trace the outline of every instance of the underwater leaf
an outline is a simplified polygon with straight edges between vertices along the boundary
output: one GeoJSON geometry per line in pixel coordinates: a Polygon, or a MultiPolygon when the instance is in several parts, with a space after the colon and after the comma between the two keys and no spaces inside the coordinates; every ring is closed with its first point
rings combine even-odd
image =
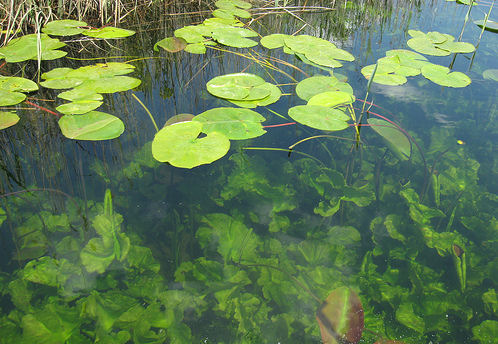
{"type": "Polygon", "coordinates": [[[260,43],[263,46],[268,49],[273,49],[282,47],[285,45],[284,40],[284,38],[288,35],[282,34],[271,34],[261,38],[260,43]]]}
{"type": "Polygon", "coordinates": [[[396,320],[407,327],[410,328],[419,333],[424,333],[425,328],[425,324],[423,319],[414,313],[412,304],[404,302],[400,305],[396,311],[396,320]]]}
{"type": "Polygon", "coordinates": [[[131,245],[128,255],[127,260],[129,265],[143,271],[149,270],[158,273],[160,269],[160,265],[154,258],[151,249],[148,247],[139,246],[135,245],[131,245]]]}
{"type": "Polygon", "coordinates": [[[341,81],[334,76],[317,75],[312,77],[307,78],[299,82],[296,87],[296,92],[299,97],[304,100],[308,101],[314,96],[321,93],[327,92],[340,91],[348,93],[353,95],[353,90],[351,86],[347,83],[341,81]]]}
{"type": "MultiPolygon", "coordinates": [[[[36,60],[38,56],[38,34],[29,34],[12,40],[5,46],[0,48],[0,59],[5,57],[5,61],[9,63],[26,61],[32,59],[36,60]]],[[[51,38],[46,34],[40,34],[41,51],[42,55],[41,56],[42,60],[46,60],[58,58],[66,55],[67,53],[63,51],[58,51],[54,50],[67,45],[56,38],[51,38]],[[49,53],[52,51],[56,51],[55,55],[49,53]]]]}
{"type": "Polygon", "coordinates": [[[324,344],[332,344],[345,342],[357,344],[360,341],[364,327],[364,316],[362,304],[358,296],[349,288],[343,286],[332,291],[327,298],[318,309],[316,315],[317,320],[320,326],[321,337],[324,344]]]}
{"type": "MultiPolygon", "coordinates": [[[[12,111],[0,111],[0,130],[5,129],[16,124],[20,119],[16,112],[12,111]]],[[[2,221],[1,220],[1,215],[0,218],[0,226],[2,221]]],[[[0,91],[0,95],[1,97],[1,93],[0,91]]]]}
{"type": "Polygon", "coordinates": [[[485,69],[482,74],[484,79],[498,81],[498,69],[485,69]]]}
{"type": "Polygon", "coordinates": [[[486,23],[485,22],[484,20],[477,20],[473,23],[482,28],[484,25],[484,29],[491,32],[498,32],[498,22],[494,21],[488,19],[486,23]]]}
{"type": "Polygon", "coordinates": [[[228,151],[230,147],[230,141],[225,135],[217,132],[208,133],[205,137],[197,138],[202,130],[202,123],[198,121],[191,121],[178,123],[165,127],[158,132],[155,136],[152,145],[152,153],[155,159],[161,162],[168,162],[173,166],[185,168],[192,168],[204,164],[208,164],[224,156],[228,151]]]}
{"type": "Polygon", "coordinates": [[[248,73],[235,73],[233,74],[228,74],[216,77],[210,80],[206,85],[208,92],[215,96],[226,99],[235,100],[251,100],[262,99],[266,97],[270,94],[269,90],[262,88],[254,89],[258,86],[265,84],[265,80],[256,75],[248,73]]]}
{"type": "Polygon", "coordinates": [[[51,21],[44,25],[42,29],[42,32],[49,35],[62,36],[69,36],[76,35],[81,33],[86,30],[80,27],[87,26],[87,23],[81,21],[73,20],[65,19],[67,20],[57,20],[51,21]]]}
{"type": "Polygon", "coordinates": [[[111,39],[128,37],[134,35],[136,31],[119,28],[108,26],[101,28],[96,28],[82,31],[82,34],[91,37],[105,39],[111,39]]]}
{"type": "Polygon", "coordinates": [[[406,136],[401,130],[392,124],[384,120],[376,118],[369,118],[368,122],[371,126],[371,128],[386,140],[391,150],[401,159],[408,159],[411,157],[412,147],[410,140],[406,136]]]}
{"type": "Polygon", "coordinates": [[[498,296],[495,290],[496,289],[488,289],[488,291],[483,294],[482,297],[486,313],[490,314],[491,315],[498,315],[498,296]]]}
{"type": "Polygon", "coordinates": [[[167,37],[162,40],[158,41],[154,46],[154,51],[159,51],[158,47],[160,47],[164,49],[169,52],[177,52],[183,50],[187,46],[187,42],[182,38],[176,37],[167,37]]]}
{"type": "Polygon", "coordinates": [[[316,105],[301,105],[290,108],[288,113],[291,118],[300,123],[316,129],[334,131],[343,130],[349,127],[347,122],[350,118],[342,110],[316,105]]]}
{"type": "Polygon", "coordinates": [[[258,113],[248,109],[222,107],[208,110],[194,117],[192,121],[197,121],[202,123],[202,132],[208,134],[214,132],[218,132],[224,134],[229,140],[242,140],[260,136],[266,133],[261,124],[266,119],[258,113]]]}
{"type": "Polygon", "coordinates": [[[58,123],[64,136],[71,139],[86,140],[105,140],[119,137],[124,131],[124,124],[118,117],[105,113],[97,111],[92,111],[82,115],[65,115],[60,119],[58,123]]]}
{"type": "Polygon", "coordinates": [[[138,304],[138,300],[125,294],[121,291],[117,290],[112,290],[104,293],[100,293],[96,291],[92,291],[90,295],[83,301],[82,316],[89,317],[96,320],[96,327],[102,329],[107,332],[111,329],[120,316],[138,304]]]}
{"type": "Polygon", "coordinates": [[[230,27],[220,27],[212,29],[212,38],[218,42],[218,43],[233,47],[242,48],[252,47],[258,44],[256,41],[246,38],[249,37],[256,37],[258,36],[256,32],[246,29],[242,28],[230,27]]]}
{"type": "Polygon", "coordinates": [[[492,343],[496,343],[496,339],[498,338],[498,321],[494,320],[485,320],[480,325],[472,327],[473,338],[477,340],[483,344],[492,343]]]}
{"type": "Polygon", "coordinates": [[[450,69],[447,67],[432,64],[428,64],[423,66],[421,70],[423,75],[428,79],[432,81],[437,84],[444,86],[457,88],[461,87],[465,87],[471,83],[471,79],[463,73],[459,72],[450,72],[450,69]]]}
{"type": "Polygon", "coordinates": [[[113,261],[115,257],[114,254],[114,247],[111,245],[106,245],[104,241],[100,238],[92,238],[86,245],[82,250],[80,254],[81,261],[86,270],[91,273],[93,272],[104,273],[107,268],[113,261]]]}
{"type": "Polygon", "coordinates": [[[23,278],[31,282],[56,287],[58,286],[58,282],[59,266],[58,261],[50,257],[46,256],[40,258],[37,260],[32,260],[26,264],[23,270],[23,278]]]}
{"type": "Polygon", "coordinates": [[[0,208],[0,226],[1,226],[3,222],[7,219],[7,216],[5,210],[2,208],[0,208]]]}
{"type": "Polygon", "coordinates": [[[334,107],[352,104],[355,100],[355,96],[347,92],[337,91],[328,91],[321,93],[317,94],[310,98],[307,104],[310,105],[316,105],[326,107],[334,107]]]}

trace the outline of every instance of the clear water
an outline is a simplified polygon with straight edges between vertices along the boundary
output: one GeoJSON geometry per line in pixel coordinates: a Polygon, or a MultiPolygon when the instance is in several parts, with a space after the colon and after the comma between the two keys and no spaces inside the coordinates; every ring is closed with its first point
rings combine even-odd
{"type": "MultiPolygon", "coordinates": [[[[107,98],[103,110],[121,117],[127,128],[121,138],[106,142],[75,142],[63,138],[54,119],[39,111],[23,111],[21,123],[0,133],[0,207],[7,215],[1,226],[0,337],[3,343],[321,343],[321,334],[315,315],[320,304],[334,289],[348,287],[361,298],[365,324],[361,344],[395,340],[406,343],[497,343],[498,331],[498,250],[496,154],[497,81],[483,79],[483,70],[496,68],[497,34],[485,31],[476,54],[457,55],[452,68],[470,75],[473,84],[463,89],[443,88],[419,76],[402,86],[372,86],[369,99],[377,105],[370,109],[398,122],[416,140],[411,161],[400,160],[376,132],[362,127],[362,145],[355,149],[352,131],[337,133],[340,138],[320,138],[300,143],[293,152],[245,149],[249,147],[286,148],[304,138],[325,133],[296,125],[269,128],[261,138],[233,143],[228,155],[212,164],[187,170],[153,162],[149,146],[155,132],[149,117],[128,92],[107,98]],[[85,248],[107,238],[100,232],[106,188],[111,191],[115,237],[114,252],[101,251],[93,260],[93,272],[85,262],[85,248]],[[332,216],[322,216],[341,199],[340,206],[332,216]]],[[[137,69],[134,75],[143,81],[135,94],[144,102],[160,125],[177,113],[198,114],[210,108],[230,105],[207,94],[205,83],[216,75],[246,70],[284,84],[293,82],[283,74],[264,70],[247,59],[228,53],[213,51],[205,55],[153,53],[153,44],[183,26],[203,19],[194,15],[153,20],[142,26],[131,27],[139,33],[107,52],[108,56],[129,55],[137,69]]],[[[444,32],[459,37],[468,7],[446,1],[400,2],[368,3],[330,13],[298,14],[308,25],[300,32],[328,39],[355,55],[356,60],[336,70],[347,77],[359,99],[365,96],[367,83],[359,69],[374,62],[389,49],[406,48],[407,29],[444,32]]],[[[262,16],[253,26],[262,33],[294,33],[304,22],[287,14],[262,16]]],[[[293,85],[283,85],[284,98],[268,108],[285,116],[289,107],[303,103],[293,94],[293,85]]],[[[274,50],[269,54],[293,63],[308,75],[327,74],[274,50]]],[[[480,28],[468,21],[462,40],[476,44],[480,28]]],[[[264,108],[258,108],[268,125],[289,122],[264,108]]],[[[472,10],[472,20],[482,19],[491,4],[482,2],[472,10]]],[[[427,57],[433,62],[448,66],[454,57],[427,57]]],[[[279,66],[298,81],[306,76],[295,69],[279,66]]],[[[49,91],[37,98],[56,99],[49,91]]],[[[73,68],[86,62],[66,61],[73,68]]],[[[91,56],[102,54],[98,49],[91,56]]]]}

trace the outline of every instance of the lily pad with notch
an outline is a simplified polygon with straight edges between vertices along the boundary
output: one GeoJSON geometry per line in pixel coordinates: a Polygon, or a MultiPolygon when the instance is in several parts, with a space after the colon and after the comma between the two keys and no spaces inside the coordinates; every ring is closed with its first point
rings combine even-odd
{"type": "Polygon", "coordinates": [[[102,28],[94,28],[82,31],[83,35],[95,38],[106,39],[112,39],[123,38],[131,36],[135,34],[135,31],[114,27],[107,26],[102,28]]]}
{"type": "Polygon", "coordinates": [[[341,110],[317,105],[299,105],[289,109],[288,114],[290,117],[301,124],[320,130],[335,131],[343,130],[349,127],[347,121],[351,118],[341,110]]]}
{"type": "Polygon", "coordinates": [[[225,45],[232,47],[241,48],[246,48],[256,46],[258,43],[255,41],[248,38],[249,37],[256,37],[258,36],[256,32],[244,28],[230,27],[220,27],[212,29],[212,38],[219,43],[225,45]]]}
{"type": "Polygon", "coordinates": [[[201,122],[203,124],[202,131],[207,134],[209,133],[218,132],[224,134],[228,139],[235,140],[243,140],[257,137],[266,133],[261,124],[261,122],[266,120],[263,116],[256,112],[248,109],[223,107],[208,110],[194,117],[193,121],[201,122]]]}
{"type": "Polygon", "coordinates": [[[296,92],[299,97],[307,102],[312,97],[318,94],[326,92],[335,91],[340,91],[348,93],[353,95],[353,89],[348,83],[341,81],[335,76],[316,75],[305,79],[299,82],[296,87],[296,92]]]}
{"type": "Polygon", "coordinates": [[[497,33],[498,31],[498,22],[494,21],[488,19],[486,23],[484,20],[477,20],[473,23],[482,28],[484,27],[484,29],[488,31],[497,33]]]}
{"type": "Polygon", "coordinates": [[[177,52],[183,50],[187,46],[187,42],[182,38],[176,37],[167,37],[162,40],[158,41],[153,47],[154,51],[159,51],[158,47],[160,47],[164,49],[169,52],[177,52]]]}
{"type": "Polygon", "coordinates": [[[451,72],[448,67],[432,64],[427,64],[421,68],[423,76],[437,84],[444,86],[458,88],[465,87],[471,83],[471,79],[463,73],[459,72],[451,72]]]}
{"type": "Polygon", "coordinates": [[[230,147],[230,141],[224,134],[217,132],[208,133],[205,137],[198,138],[202,131],[203,125],[200,121],[188,121],[174,124],[163,128],[156,134],[152,143],[152,153],[154,158],[161,162],[167,162],[176,167],[187,168],[192,168],[204,164],[208,164],[223,157],[228,151],[230,147]]]}
{"type": "Polygon", "coordinates": [[[270,94],[270,91],[263,88],[253,90],[257,87],[265,84],[265,80],[256,75],[248,73],[235,73],[233,74],[228,74],[216,77],[210,80],[206,85],[208,92],[215,96],[226,99],[233,100],[251,100],[262,99],[266,97],[270,94]]]}
{"type": "Polygon", "coordinates": [[[23,92],[30,92],[38,90],[38,85],[34,82],[28,79],[23,78],[19,77],[5,76],[0,76],[0,106],[8,106],[17,104],[25,100],[26,96],[23,92]]]}

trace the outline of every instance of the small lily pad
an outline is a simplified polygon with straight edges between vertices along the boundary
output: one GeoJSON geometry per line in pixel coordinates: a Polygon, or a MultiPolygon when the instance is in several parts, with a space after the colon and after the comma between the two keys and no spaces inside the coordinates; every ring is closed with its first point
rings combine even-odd
{"type": "Polygon", "coordinates": [[[282,47],[285,45],[284,38],[288,35],[282,34],[273,34],[262,37],[260,41],[261,45],[268,49],[273,49],[282,47]]]}
{"type": "Polygon", "coordinates": [[[105,113],[96,111],[92,111],[82,115],[64,115],[58,122],[60,128],[64,136],[71,139],[84,140],[105,140],[119,137],[124,132],[124,125],[122,121],[115,116],[105,113]]]}
{"type": "Polygon", "coordinates": [[[206,45],[203,43],[192,43],[194,44],[189,44],[185,47],[185,51],[189,53],[196,54],[205,54],[206,52],[206,45]]]}
{"type": "Polygon", "coordinates": [[[65,20],[56,20],[49,22],[42,28],[42,32],[50,35],[61,36],[70,36],[79,34],[86,30],[84,28],[80,28],[88,25],[84,21],[71,20],[67,19],[65,20]]]}
{"type": "MultiPolygon", "coordinates": [[[[226,99],[235,100],[253,100],[258,98],[250,97],[253,99],[248,99],[252,89],[265,83],[264,79],[256,75],[248,73],[235,73],[233,74],[228,74],[216,77],[210,80],[206,85],[208,92],[215,96],[226,99]]],[[[261,99],[269,95],[269,91],[265,92],[263,91],[258,92],[261,99]]]]}
{"type": "Polygon", "coordinates": [[[160,47],[164,49],[169,52],[177,52],[183,50],[187,46],[187,42],[182,38],[176,37],[167,37],[162,40],[158,41],[154,46],[154,51],[159,51],[158,47],[160,47]]]}
{"type": "Polygon", "coordinates": [[[482,28],[484,26],[485,26],[485,30],[492,32],[498,32],[498,22],[494,21],[488,19],[488,20],[486,23],[486,25],[484,20],[478,20],[474,21],[475,24],[482,28]]]}
{"type": "Polygon", "coordinates": [[[56,107],[56,110],[64,114],[84,114],[96,109],[100,106],[101,106],[103,102],[101,101],[88,101],[82,100],[84,101],[76,101],[60,105],[60,106],[56,107]]]}
{"type": "Polygon", "coordinates": [[[355,97],[351,94],[346,92],[338,91],[329,91],[327,92],[319,93],[310,98],[307,105],[317,105],[327,107],[334,107],[338,106],[351,104],[355,101],[355,97]]]}
{"type": "MultiPolygon", "coordinates": [[[[16,124],[19,120],[20,119],[18,115],[13,111],[0,111],[0,130],[5,129],[16,124]]],[[[1,220],[0,223],[1,225],[1,220]]]]}
{"type": "Polygon", "coordinates": [[[248,29],[232,27],[221,27],[219,28],[214,28],[212,31],[212,38],[221,44],[233,47],[240,48],[244,48],[256,46],[259,43],[246,37],[256,37],[257,33],[248,29]]]}
{"type": "Polygon", "coordinates": [[[322,106],[314,105],[299,105],[289,109],[288,113],[291,118],[300,123],[316,129],[332,131],[336,131],[345,129],[349,127],[347,121],[350,117],[340,110],[322,106]]]}
{"type": "Polygon", "coordinates": [[[296,87],[296,92],[299,97],[304,100],[307,101],[312,97],[317,94],[325,92],[334,91],[340,91],[348,93],[353,94],[353,89],[348,83],[340,81],[339,79],[334,76],[317,75],[312,77],[307,78],[299,82],[296,87]]]}
{"type": "Polygon", "coordinates": [[[471,79],[463,73],[459,72],[450,72],[449,68],[443,66],[432,64],[427,64],[421,68],[423,76],[437,84],[444,86],[458,88],[465,87],[471,83],[471,79]]]}
{"type": "Polygon", "coordinates": [[[205,137],[198,137],[202,130],[203,123],[196,121],[188,121],[174,124],[163,128],[156,134],[152,143],[152,153],[154,158],[161,162],[168,162],[175,167],[188,168],[192,168],[204,164],[208,164],[223,157],[228,151],[230,147],[230,141],[224,134],[217,132],[208,133],[205,137]]]}
{"type": "Polygon", "coordinates": [[[261,124],[261,122],[265,121],[265,118],[258,113],[248,109],[222,107],[208,110],[194,117],[193,121],[203,122],[203,127],[202,131],[205,133],[219,132],[224,134],[228,139],[235,140],[241,140],[248,139],[260,136],[266,133],[261,124]]]}
{"type": "Polygon", "coordinates": [[[91,37],[105,39],[110,39],[123,38],[131,36],[135,34],[136,31],[119,28],[107,26],[105,27],[86,30],[83,31],[82,34],[91,37]]]}
{"type": "Polygon", "coordinates": [[[176,37],[184,39],[188,43],[192,44],[193,43],[201,43],[205,40],[205,36],[210,36],[212,32],[208,28],[201,25],[195,26],[191,25],[187,26],[175,30],[174,35],[176,37]]]}

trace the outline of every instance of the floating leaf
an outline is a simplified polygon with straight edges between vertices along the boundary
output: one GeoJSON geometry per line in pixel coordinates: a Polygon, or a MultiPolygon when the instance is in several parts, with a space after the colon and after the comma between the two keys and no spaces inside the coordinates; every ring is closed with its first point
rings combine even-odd
{"type": "Polygon", "coordinates": [[[428,64],[424,66],[421,69],[423,76],[437,84],[444,86],[457,88],[461,87],[465,87],[471,83],[471,79],[463,73],[459,72],[450,72],[450,68],[442,66],[433,64],[428,64]]]}
{"type": "Polygon", "coordinates": [[[111,39],[128,37],[134,35],[135,31],[119,28],[107,26],[102,28],[96,28],[82,31],[82,34],[91,37],[105,39],[111,39]]]}
{"type": "Polygon", "coordinates": [[[238,7],[244,9],[248,9],[252,7],[253,6],[249,3],[245,1],[239,0],[219,0],[215,2],[215,6],[219,8],[225,8],[229,9],[234,7],[238,7]]]}
{"type": "Polygon", "coordinates": [[[94,80],[87,80],[82,83],[74,88],[75,91],[83,92],[106,93],[112,93],[126,91],[135,88],[141,84],[141,80],[132,77],[124,76],[116,76],[112,77],[106,77],[94,80]]]}
{"type": "Polygon", "coordinates": [[[452,53],[466,53],[474,51],[476,49],[472,44],[463,42],[454,42],[454,37],[448,34],[443,34],[435,31],[426,33],[416,30],[409,30],[408,32],[413,38],[406,43],[413,49],[421,53],[436,56],[446,56],[452,53]]]}
{"type": "Polygon", "coordinates": [[[327,92],[319,93],[310,98],[307,105],[318,105],[326,107],[333,107],[345,105],[348,105],[354,102],[355,98],[352,94],[346,92],[338,91],[329,91],[327,92]]]}
{"type": "Polygon", "coordinates": [[[191,121],[178,123],[165,127],[158,132],[155,136],[152,145],[152,153],[154,158],[161,162],[168,162],[173,166],[185,168],[192,168],[204,164],[208,164],[222,157],[228,152],[230,145],[229,139],[223,134],[216,132],[208,133],[205,137],[199,138],[198,137],[202,129],[202,123],[197,121],[191,121]]]}
{"type": "Polygon", "coordinates": [[[484,20],[478,20],[474,21],[475,24],[482,28],[484,25],[485,30],[492,32],[498,32],[498,22],[494,21],[488,19],[486,23],[485,22],[484,20]]]}
{"type": "Polygon", "coordinates": [[[124,124],[120,119],[112,115],[106,113],[95,111],[93,111],[82,115],[64,115],[58,122],[64,136],[71,139],[86,140],[103,140],[112,139],[120,136],[124,130],[124,124]]]}
{"type": "Polygon", "coordinates": [[[364,314],[362,305],[358,296],[350,289],[346,287],[341,287],[332,291],[322,305],[318,308],[316,317],[319,324],[322,340],[324,344],[349,343],[355,344],[360,341],[364,326],[364,314]]]}
{"type": "Polygon", "coordinates": [[[215,77],[206,84],[208,92],[215,96],[222,98],[234,100],[252,100],[265,98],[270,92],[262,88],[256,92],[252,92],[254,88],[264,84],[265,82],[262,78],[256,75],[248,73],[233,73],[215,77]]]}
{"type": "MultiPolygon", "coordinates": [[[[20,119],[18,115],[13,111],[0,111],[0,130],[5,129],[16,124],[19,120],[20,119]]],[[[1,216],[0,214],[0,226],[1,224],[1,216]]],[[[0,96],[1,98],[1,94],[0,92],[0,96]]]]}
{"type": "Polygon", "coordinates": [[[189,44],[185,47],[185,51],[190,53],[197,54],[205,54],[206,52],[206,45],[203,43],[192,43],[194,44],[189,44]]]}
{"type": "Polygon", "coordinates": [[[56,107],[56,110],[64,114],[84,114],[88,112],[96,109],[100,106],[101,106],[103,102],[99,101],[88,101],[82,100],[84,101],[76,101],[60,105],[60,106],[56,107]]]}
{"type": "Polygon", "coordinates": [[[244,48],[256,46],[259,43],[245,37],[257,37],[257,33],[248,29],[231,27],[221,27],[219,28],[214,28],[212,31],[212,38],[219,43],[229,46],[239,48],[244,48]]]}
{"type": "Polygon", "coordinates": [[[208,28],[201,25],[196,26],[190,25],[192,26],[186,26],[179,29],[175,30],[174,35],[176,37],[184,39],[188,43],[201,43],[205,40],[205,36],[210,36],[212,32],[208,28]]]}
{"type": "Polygon", "coordinates": [[[63,51],[55,50],[66,45],[66,44],[57,39],[51,38],[46,34],[44,33],[39,36],[35,34],[26,35],[12,40],[5,46],[0,49],[0,58],[5,58],[5,61],[10,63],[26,61],[30,59],[37,60],[38,56],[38,41],[40,42],[41,48],[41,60],[49,60],[58,58],[66,55],[67,53],[63,51]]]}
{"type": "Polygon", "coordinates": [[[72,20],[67,19],[65,20],[56,20],[49,22],[42,27],[42,32],[46,34],[60,36],[69,36],[76,35],[81,33],[86,30],[80,27],[88,26],[86,25],[88,24],[82,21],[72,20]]]}
{"type": "Polygon", "coordinates": [[[265,36],[260,40],[261,45],[268,49],[273,49],[282,47],[285,45],[284,40],[284,38],[288,35],[282,34],[273,34],[265,36]]]}
{"type": "Polygon", "coordinates": [[[258,106],[266,106],[274,103],[279,100],[281,96],[281,92],[279,88],[275,85],[268,83],[264,84],[256,87],[264,90],[269,92],[269,95],[261,99],[251,100],[228,100],[232,103],[241,107],[248,108],[254,108],[258,106]]]}
{"type": "Polygon", "coordinates": [[[207,134],[217,132],[224,134],[228,139],[235,140],[240,140],[252,138],[260,136],[267,132],[262,127],[261,122],[265,121],[265,118],[258,113],[248,109],[222,107],[208,110],[194,117],[193,121],[197,121],[202,123],[202,131],[207,134]]]}
{"type": "Polygon", "coordinates": [[[158,41],[154,46],[154,51],[159,51],[158,47],[160,47],[164,49],[169,52],[177,52],[183,50],[187,46],[187,42],[182,38],[176,37],[167,37],[162,40],[158,41]]]}
{"type": "Polygon", "coordinates": [[[173,116],[166,121],[165,126],[171,125],[177,123],[189,121],[191,121],[195,116],[191,114],[183,113],[182,114],[178,114],[173,116]]]}
{"type": "Polygon", "coordinates": [[[299,82],[296,87],[296,92],[299,97],[307,102],[312,97],[318,94],[326,92],[335,91],[340,91],[348,93],[353,95],[353,90],[351,86],[347,83],[341,81],[334,76],[317,75],[312,77],[307,78],[299,82]]]}
{"type": "Polygon", "coordinates": [[[350,127],[346,121],[350,119],[344,112],[338,109],[334,109],[327,107],[315,105],[299,105],[289,109],[288,113],[291,118],[300,123],[316,129],[334,131],[342,130],[350,127]]]}
{"type": "Polygon", "coordinates": [[[369,118],[368,122],[371,126],[371,128],[384,138],[388,142],[389,146],[393,152],[397,154],[399,158],[405,159],[409,159],[411,155],[412,147],[411,143],[404,133],[392,124],[384,120],[379,119],[375,118],[369,118]]]}
{"type": "Polygon", "coordinates": [[[20,92],[28,92],[38,90],[38,86],[32,81],[24,78],[18,77],[8,77],[0,76],[0,106],[5,106],[14,105],[19,103],[23,101],[26,97],[26,95],[20,92]]]}
{"type": "Polygon", "coordinates": [[[438,56],[446,56],[451,55],[449,51],[441,49],[434,45],[434,43],[428,39],[424,37],[415,37],[417,38],[412,38],[407,41],[407,45],[411,48],[421,53],[429,55],[438,56]]]}

